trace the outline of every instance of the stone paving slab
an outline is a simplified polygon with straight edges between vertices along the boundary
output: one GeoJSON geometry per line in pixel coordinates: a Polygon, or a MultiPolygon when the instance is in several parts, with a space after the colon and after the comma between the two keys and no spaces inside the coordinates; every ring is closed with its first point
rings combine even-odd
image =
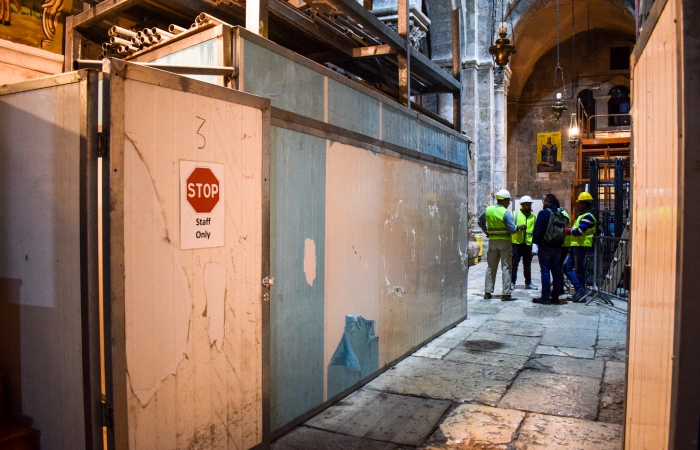
{"type": "MultiPolygon", "coordinates": [[[[572,330],[580,330],[584,329],[597,331],[599,327],[599,319],[597,315],[584,315],[574,311],[567,311],[566,306],[562,308],[562,315],[558,317],[555,322],[557,327],[565,328],[569,328],[572,330]]],[[[588,307],[588,311],[594,311],[596,307],[588,307]]]]}
{"type": "Polygon", "coordinates": [[[545,329],[543,325],[535,323],[524,323],[521,321],[502,321],[494,319],[484,324],[479,330],[481,332],[486,332],[519,336],[539,337],[544,333],[545,329]]]}
{"type": "Polygon", "coordinates": [[[290,432],[284,435],[272,443],[271,450],[396,450],[400,448],[397,445],[368,439],[328,432],[306,427],[297,427],[290,432]]]}
{"type": "Polygon", "coordinates": [[[512,368],[474,364],[462,364],[449,361],[441,361],[425,358],[410,357],[397,365],[396,369],[387,371],[365,386],[366,389],[438,399],[444,399],[459,403],[474,401],[494,406],[504,394],[510,382],[516,375],[516,370],[512,368]]]}
{"type": "Polygon", "coordinates": [[[627,340],[626,336],[622,338],[608,339],[604,339],[598,338],[596,346],[599,348],[615,349],[616,348],[625,348],[627,340]]]}
{"type": "Polygon", "coordinates": [[[598,407],[598,397],[601,380],[597,378],[567,375],[543,373],[531,370],[525,370],[519,374],[512,386],[497,405],[502,408],[517,409],[561,416],[595,420],[597,415],[598,407]]]}
{"type": "Polygon", "coordinates": [[[593,349],[596,343],[597,333],[597,328],[591,329],[578,328],[560,327],[558,322],[557,326],[551,325],[547,328],[540,342],[542,345],[546,345],[560,347],[588,349],[593,349]]]}
{"type": "Polygon", "coordinates": [[[556,417],[537,414],[528,414],[520,430],[519,436],[515,443],[515,449],[522,450],[544,449],[549,450],[617,450],[621,449],[622,433],[622,426],[562,417],[556,417]]]}
{"type": "Polygon", "coordinates": [[[624,422],[624,390],[625,368],[625,363],[621,362],[607,361],[605,364],[605,374],[600,399],[600,407],[598,420],[602,422],[621,424],[624,422]]]}
{"type": "Polygon", "coordinates": [[[449,413],[432,436],[430,440],[421,448],[425,450],[432,449],[501,449],[506,450],[517,434],[518,428],[527,414],[521,411],[496,408],[481,405],[469,404],[460,405],[449,413]]]}
{"type": "Polygon", "coordinates": [[[463,327],[476,329],[483,325],[487,321],[492,319],[489,316],[483,315],[472,315],[470,310],[472,303],[470,300],[468,308],[467,318],[458,324],[457,327],[463,327]]]}
{"type": "Polygon", "coordinates": [[[596,352],[592,349],[587,349],[573,348],[550,346],[540,345],[535,349],[535,354],[541,355],[560,356],[564,357],[583,358],[592,359],[596,356],[596,352]]]}
{"type": "Polygon", "coordinates": [[[492,320],[511,322],[532,323],[546,325],[551,323],[560,315],[559,306],[551,305],[536,305],[531,303],[517,302],[512,307],[502,310],[498,313],[492,316],[492,320]]]}
{"type": "Polygon", "coordinates": [[[415,446],[420,445],[429,435],[451,405],[449,401],[411,397],[360,389],[306,422],[307,426],[343,434],[399,444],[415,446]]]}
{"type": "Polygon", "coordinates": [[[522,368],[529,356],[521,355],[513,355],[501,353],[497,353],[476,351],[469,350],[462,346],[454,349],[446,356],[443,359],[456,362],[480,364],[508,367],[514,369],[518,369],[522,368]]]}
{"type": "Polygon", "coordinates": [[[491,315],[496,313],[503,308],[503,302],[500,301],[500,299],[492,299],[491,301],[487,302],[471,304],[468,308],[469,314],[474,315],[486,314],[491,315]]]}
{"type": "Polygon", "coordinates": [[[420,357],[436,359],[441,359],[452,350],[452,348],[440,347],[436,346],[428,345],[415,352],[412,356],[416,356],[420,357]]]}
{"type": "Polygon", "coordinates": [[[535,337],[515,336],[478,331],[470,335],[468,339],[464,341],[464,347],[470,350],[485,351],[496,353],[502,353],[528,356],[534,351],[540,338],[535,337]]]}
{"type": "Polygon", "coordinates": [[[567,375],[585,376],[599,379],[603,377],[604,364],[603,360],[573,358],[571,357],[549,356],[535,356],[528,361],[524,368],[539,371],[545,373],[553,373],[567,375]]]}
{"type": "Polygon", "coordinates": [[[624,362],[626,358],[626,346],[621,346],[619,347],[607,348],[601,347],[597,348],[595,352],[595,357],[603,359],[607,361],[611,361],[624,362]]]}

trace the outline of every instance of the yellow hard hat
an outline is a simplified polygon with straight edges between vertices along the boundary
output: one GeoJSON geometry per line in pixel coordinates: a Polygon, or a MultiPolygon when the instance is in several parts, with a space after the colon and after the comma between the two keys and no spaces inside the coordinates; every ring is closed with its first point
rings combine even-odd
{"type": "Polygon", "coordinates": [[[579,194],[577,201],[593,201],[593,198],[589,192],[583,192],[579,194]]]}

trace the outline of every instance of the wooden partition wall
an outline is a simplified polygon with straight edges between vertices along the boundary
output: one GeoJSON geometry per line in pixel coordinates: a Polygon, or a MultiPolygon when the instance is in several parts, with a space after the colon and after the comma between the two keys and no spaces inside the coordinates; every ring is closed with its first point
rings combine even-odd
{"type": "Polygon", "coordinates": [[[697,38],[697,26],[700,16],[697,0],[657,0],[643,25],[635,51],[633,75],[633,215],[632,283],[630,306],[625,443],[627,450],[650,449],[697,449],[700,438],[700,303],[698,299],[698,282],[700,275],[697,254],[700,243],[698,224],[700,217],[700,153],[697,149],[700,136],[700,76],[700,42],[697,38]]]}

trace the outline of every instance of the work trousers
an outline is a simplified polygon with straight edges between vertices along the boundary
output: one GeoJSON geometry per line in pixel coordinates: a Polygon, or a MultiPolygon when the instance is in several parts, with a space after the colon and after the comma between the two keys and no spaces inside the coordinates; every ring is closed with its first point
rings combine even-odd
{"type": "Polygon", "coordinates": [[[542,299],[550,299],[550,286],[552,286],[551,299],[556,301],[562,292],[563,278],[562,268],[559,262],[561,254],[561,247],[550,247],[543,244],[538,250],[538,259],[541,269],[542,295],[542,299]],[[550,272],[551,274],[551,283],[550,280],[550,272]]]}
{"type": "Polygon", "coordinates": [[[510,240],[490,240],[487,255],[487,267],[485,281],[485,292],[493,293],[498,265],[500,261],[502,271],[503,295],[511,295],[511,274],[512,252],[512,245],[510,240]]]}
{"type": "Polygon", "coordinates": [[[565,261],[564,268],[567,277],[574,287],[577,293],[585,290],[586,282],[586,258],[591,249],[590,247],[572,246],[565,261]]]}
{"type": "Polygon", "coordinates": [[[514,285],[516,283],[518,267],[521,259],[522,258],[523,263],[523,269],[526,286],[527,285],[531,284],[531,273],[532,251],[532,246],[524,243],[520,244],[512,244],[512,254],[511,281],[514,285]]]}

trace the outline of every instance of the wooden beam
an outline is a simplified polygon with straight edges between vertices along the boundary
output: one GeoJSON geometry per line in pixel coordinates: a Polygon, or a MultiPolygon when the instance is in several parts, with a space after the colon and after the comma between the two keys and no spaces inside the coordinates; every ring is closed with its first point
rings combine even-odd
{"type": "Polygon", "coordinates": [[[268,37],[268,0],[246,0],[246,29],[256,34],[266,38],[268,37]]]}
{"type": "MultiPolygon", "coordinates": [[[[452,11],[452,44],[453,76],[456,80],[460,80],[461,76],[461,52],[460,29],[460,11],[458,7],[452,11]]],[[[453,92],[453,126],[454,130],[460,133],[462,132],[461,103],[461,81],[460,84],[460,90],[453,92]]]]}
{"type": "Polygon", "coordinates": [[[378,46],[363,47],[353,48],[352,52],[353,54],[353,58],[363,58],[397,54],[396,50],[395,50],[388,45],[376,45],[378,46]]]}
{"type": "Polygon", "coordinates": [[[98,4],[77,15],[73,16],[73,27],[77,29],[87,28],[97,24],[108,17],[116,15],[125,10],[141,3],[146,0],[105,0],[98,4]]]}
{"type": "MultiPolygon", "coordinates": [[[[398,54],[398,74],[399,96],[399,103],[410,109],[411,105],[410,96],[410,51],[406,51],[398,54]]],[[[402,50],[406,50],[410,47],[407,42],[409,30],[409,17],[408,0],[398,0],[398,33],[406,47],[402,50]]]]}

